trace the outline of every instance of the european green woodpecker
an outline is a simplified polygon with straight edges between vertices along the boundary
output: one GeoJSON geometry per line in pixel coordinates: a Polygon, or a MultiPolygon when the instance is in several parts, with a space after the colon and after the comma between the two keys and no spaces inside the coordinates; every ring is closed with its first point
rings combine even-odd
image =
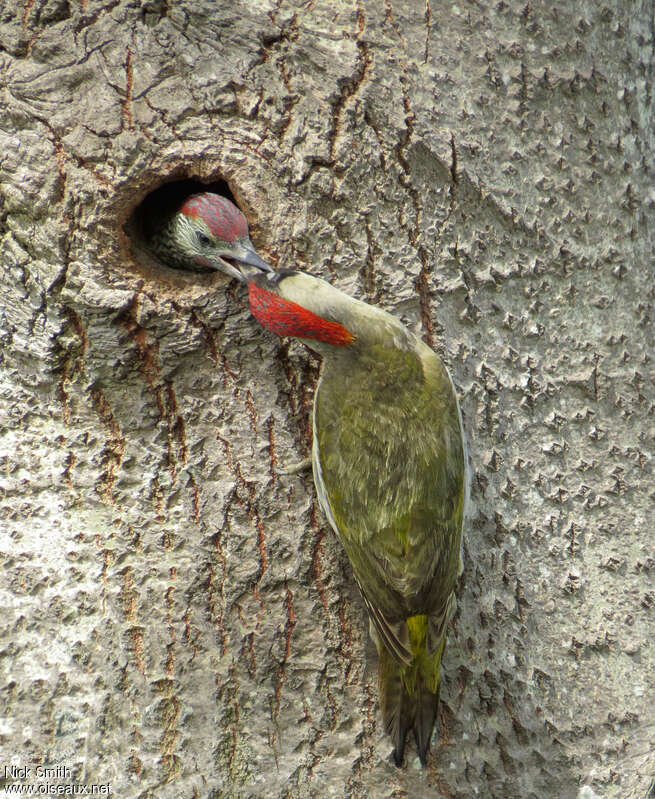
{"type": "Polygon", "coordinates": [[[394,742],[394,761],[402,764],[407,733],[413,730],[420,759],[425,766],[438,706],[440,670],[447,626],[456,606],[454,591],[460,568],[460,546],[466,491],[466,469],[461,418],[453,385],[442,362],[433,351],[389,313],[352,298],[318,278],[297,271],[255,276],[249,280],[250,310],[263,326],[279,335],[296,337],[322,356],[323,362],[314,402],[312,465],[318,501],[347,554],[369,615],[371,633],[378,651],[380,701],[384,723],[394,742]]]}
{"type": "Polygon", "coordinates": [[[158,259],[173,267],[190,270],[207,269],[220,270],[243,281],[243,276],[232,262],[247,264],[264,271],[272,271],[270,266],[257,254],[250,240],[247,220],[241,211],[228,199],[213,193],[206,192],[189,196],[174,213],[164,220],[148,241],[149,248],[158,259]]]}
{"type": "MultiPolygon", "coordinates": [[[[348,555],[370,619],[370,629],[378,651],[380,702],[385,725],[394,743],[393,756],[397,765],[402,764],[407,733],[413,730],[421,763],[425,765],[437,712],[441,664],[447,625],[455,609],[454,591],[460,567],[460,546],[466,491],[466,467],[461,419],[454,388],[444,365],[434,352],[392,315],[346,295],[323,280],[302,272],[263,273],[224,267],[218,260],[216,267],[248,284],[251,312],[264,327],[279,335],[296,337],[322,356],[323,362],[314,402],[312,459],[314,480],[320,505],[348,555]]],[[[183,213],[216,229],[216,225],[204,218],[206,205],[183,213]]],[[[176,242],[176,251],[185,250],[189,236],[176,242]]]]}

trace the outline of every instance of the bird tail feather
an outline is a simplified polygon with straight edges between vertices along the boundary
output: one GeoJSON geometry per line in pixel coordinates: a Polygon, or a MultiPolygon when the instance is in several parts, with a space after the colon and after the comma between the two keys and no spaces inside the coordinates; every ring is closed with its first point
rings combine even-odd
{"type": "Polygon", "coordinates": [[[427,643],[428,616],[415,616],[404,622],[407,626],[404,637],[408,637],[413,655],[410,665],[399,663],[397,658],[389,651],[379,636],[375,636],[379,659],[379,690],[381,709],[386,730],[394,744],[393,758],[397,766],[402,765],[407,735],[412,729],[421,763],[426,764],[432,733],[436,720],[439,699],[440,665],[445,636],[438,642],[436,651],[428,652],[427,643]]]}

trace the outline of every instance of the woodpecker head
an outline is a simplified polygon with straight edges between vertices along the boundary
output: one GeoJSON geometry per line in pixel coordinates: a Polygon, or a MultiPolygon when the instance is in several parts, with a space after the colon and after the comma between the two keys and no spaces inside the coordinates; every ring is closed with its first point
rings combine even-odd
{"type": "Polygon", "coordinates": [[[188,197],[179,208],[149,240],[150,248],[159,259],[174,267],[192,270],[207,269],[218,270],[243,281],[243,276],[236,264],[248,264],[261,271],[272,272],[271,268],[255,251],[249,237],[247,220],[241,211],[226,198],[213,193],[205,192],[188,197]]]}

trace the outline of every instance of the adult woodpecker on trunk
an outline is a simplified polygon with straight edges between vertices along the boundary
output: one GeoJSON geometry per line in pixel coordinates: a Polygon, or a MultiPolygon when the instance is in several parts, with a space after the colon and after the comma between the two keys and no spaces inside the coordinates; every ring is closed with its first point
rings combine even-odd
{"type": "Polygon", "coordinates": [[[169,225],[160,247],[170,252],[160,256],[173,265],[210,265],[248,284],[251,312],[264,327],[282,336],[295,336],[324,358],[314,403],[312,463],[317,494],[324,512],[347,553],[371,621],[371,633],[378,649],[380,700],[385,725],[394,742],[395,764],[402,764],[407,733],[413,729],[421,762],[425,765],[437,712],[441,663],[447,624],[455,608],[454,590],[460,567],[460,544],[466,491],[465,458],[461,420],[454,388],[445,367],[434,352],[390,314],[352,298],[318,278],[299,272],[272,272],[249,245],[246,220],[236,208],[219,196],[207,194],[189,198],[169,225]],[[211,231],[216,258],[207,256],[199,232],[207,236],[211,231]],[[257,272],[226,262],[225,258],[256,267],[257,272]],[[236,241],[249,252],[231,249],[236,241]]]}
{"type": "Polygon", "coordinates": [[[322,356],[323,362],[314,402],[312,464],[318,500],[349,558],[371,621],[370,629],[378,651],[380,702],[385,725],[394,743],[395,764],[402,764],[407,733],[413,730],[421,763],[425,766],[438,706],[441,661],[447,626],[456,606],[454,590],[460,567],[460,546],[466,491],[466,468],[461,418],[454,388],[444,365],[435,353],[392,315],[346,295],[323,280],[301,272],[284,272],[255,276],[249,280],[250,310],[263,326],[282,336],[295,336],[322,356]]]}

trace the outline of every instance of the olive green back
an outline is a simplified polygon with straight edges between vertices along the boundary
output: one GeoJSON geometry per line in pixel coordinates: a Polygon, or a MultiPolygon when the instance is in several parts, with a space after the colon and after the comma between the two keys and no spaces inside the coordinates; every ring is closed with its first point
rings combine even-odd
{"type": "Polygon", "coordinates": [[[390,621],[399,621],[412,615],[438,613],[447,601],[457,578],[464,497],[465,465],[457,401],[449,378],[438,357],[419,342],[416,352],[379,343],[348,353],[347,357],[326,358],[315,402],[315,454],[318,458],[325,500],[365,597],[390,621]]]}

